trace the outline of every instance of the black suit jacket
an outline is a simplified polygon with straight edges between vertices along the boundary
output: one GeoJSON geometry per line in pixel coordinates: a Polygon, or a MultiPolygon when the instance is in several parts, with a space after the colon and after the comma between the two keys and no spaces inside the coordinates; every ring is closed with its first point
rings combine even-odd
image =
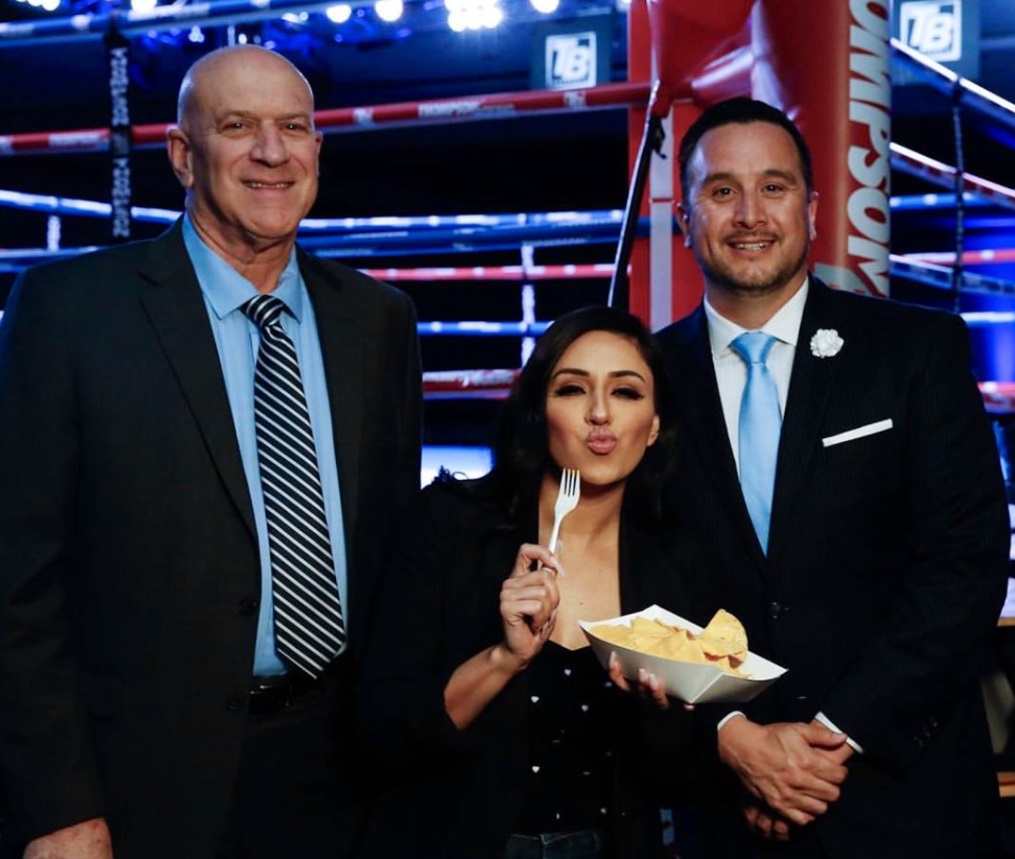
{"type": "MultiPolygon", "coordinates": [[[[3,839],[24,840],[94,816],[107,815],[119,859],[212,856],[231,795],[244,727],[260,592],[258,553],[251,506],[208,314],[177,225],[161,237],[29,270],[15,284],[0,331],[0,730],[3,839]]],[[[330,396],[348,557],[350,646],[354,654],[363,636],[380,552],[398,509],[419,487],[420,373],[414,311],[405,295],[345,267],[299,254],[299,264],[315,309],[330,396]]]]}
{"type": "Polygon", "coordinates": [[[790,669],[786,675],[745,709],[755,721],[809,721],[819,710],[864,747],[864,754],[852,758],[840,801],[796,839],[819,841],[829,856],[970,856],[993,835],[997,792],[976,676],[1003,600],[1008,564],[1008,521],[997,453],[969,365],[968,337],[962,321],[954,316],[830,290],[812,278],[794,361],[779,450],[768,556],[763,555],[744,505],[718,393],[703,309],[659,333],[673,377],[686,449],[673,484],[676,506],[707,557],[711,575],[689,583],[694,609],[703,619],[721,605],[743,619],[754,651],[790,669]],[[835,329],[845,342],[835,357],[816,357],[808,345],[819,329],[835,329]],[[836,444],[833,436],[890,419],[892,428],[836,444]]]}
{"type": "MultiPolygon", "coordinates": [[[[499,859],[522,803],[527,771],[528,675],[516,676],[467,729],[459,732],[446,714],[443,692],[457,666],[504,638],[498,607],[502,582],[511,571],[520,544],[533,541],[538,528],[534,509],[520,528],[490,501],[437,483],[426,490],[413,508],[412,526],[400,545],[383,589],[365,657],[364,719],[372,752],[398,789],[392,794],[368,844],[367,855],[392,859],[499,859]]],[[[658,858],[661,841],[658,805],[697,776],[690,720],[680,707],[666,713],[618,691],[629,717],[607,740],[616,744],[614,856],[618,859],[658,858]]],[[[620,591],[623,612],[645,609],[654,599],[678,604],[686,572],[677,542],[663,541],[659,532],[624,515],[621,528],[620,591]]]]}

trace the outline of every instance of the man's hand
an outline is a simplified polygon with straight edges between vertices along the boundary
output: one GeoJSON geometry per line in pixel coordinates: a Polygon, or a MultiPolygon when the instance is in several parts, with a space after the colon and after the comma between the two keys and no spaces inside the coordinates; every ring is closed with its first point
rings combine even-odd
{"type": "Polygon", "coordinates": [[[113,855],[109,830],[104,818],[97,818],[82,822],[35,839],[28,844],[23,855],[23,859],[113,859],[113,855]]]}
{"type": "Polygon", "coordinates": [[[798,825],[806,825],[825,812],[829,804],[839,798],[839,788],[849,771],[843,764],[852,751],[845,741],[845,735],[836,733],[817,723],[776,723],[769,725],[759,725],[744,717],[736,717],[727,722],[718,733],[719,758],[734,770],[746,788],[779,815],[798,825]]]}
{"type": "Polygon", "coordinates": [[[749,804],[743,810],[744,819],[750,829],[758,836],[764,840],[771,841],[790,841],[791,833],[790,824],[785,820],[776,816],[772,811],[763,809],[757,805],[749,804]]]}

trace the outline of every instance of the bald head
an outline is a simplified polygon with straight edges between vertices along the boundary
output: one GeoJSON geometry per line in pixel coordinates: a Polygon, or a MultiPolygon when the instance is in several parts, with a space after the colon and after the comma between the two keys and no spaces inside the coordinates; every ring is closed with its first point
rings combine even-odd
{"type": "Polygon", "coordinates": [[[313,95],[310,85],[296,66],[283,56],[260,46],[250,45],[223,47],[207,54],[195,62],[186,73],[179,90],[177,106],[177,122],[182,128],[193,120],[201,100],[201,94],[208,81],[233,71],[237,74],[249,75],[251,80],[256,80],[267,68],[290,73],[301,82],[313,106],[313,95]]]}
{"type": "Polygon", "coordinates": [[[239,46],[214,51],[195,63],[185,76],[179,95],[179,123],[167,131],[167,150],[174,172],[185,189],[187,214],[202,240],[245,273],[253,260],[264,259],[284,263],[295,239],[301,218],[305,217],[316,197],[321,134],[315,130],[313,94],[304,76],[284,57],[257,46],[239,46]]]}

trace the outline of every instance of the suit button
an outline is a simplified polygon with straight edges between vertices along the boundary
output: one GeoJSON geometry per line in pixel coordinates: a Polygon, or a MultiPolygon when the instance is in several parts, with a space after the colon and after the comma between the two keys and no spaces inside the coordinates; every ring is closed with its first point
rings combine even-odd
{"type": "Polygon", "coordinates": [[[769,614],[772,619],[777,619],[787,610],[786,606],[777,601],[771,601],[769,607],[769,614]]]}
{"type": "Polygon", "coordinates": [[[246,696],[236,693],[232,693],[226,697],[226,709],[231,712],[237,712],[243,710],[246,705],[246,696]]]}
{"type": "Polygon", "coordinates": [[[238,608],[240,615],[245,616],[250,616],[254,614],[257,609],[257,604],[256,600],[248,598],[244,598],[239,601],[238,608]]]}

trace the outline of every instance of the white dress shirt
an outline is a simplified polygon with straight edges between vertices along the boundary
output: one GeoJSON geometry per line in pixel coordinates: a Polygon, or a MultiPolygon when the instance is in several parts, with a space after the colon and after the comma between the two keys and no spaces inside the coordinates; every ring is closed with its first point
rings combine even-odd
{"type": "MultiPolygon", "coordinates": [[[[747,377],[747,364],[729,345],[747,329],[719,315],[706,298],[703,303],[706,316],[713,360],[723,413],[735,461],[739,472],[739,417],[741,400],[747,377]]],[[[776,338],[766,362],[777,388],[780,410],[784,415],[793,362],[810,281],[805,280],[804,284],[790,300],[759,330],[776,338]]]]}
{"type": "MultiPolygon", "coordinates": [[[[748,330],[720,315],[711,305],[706,297],[703,302],[717,383],[724,417],[733,455],[739,472],[739,417],[741,401],[747,378],[747,364],[729,345],[738,337],[748,330]]],[[[793,364],[810,281],[806,278],[801,288],[758,330],[775,338],[766,363],[776,385],[781,413],[785,412],[793,364]]],[[[815,718],[833,731],[842,732],[820,711],[815,718]]],[[[717,730],[722,728],[733,716],[744,715],[739,711],[732,711],[718,723],[717,730]]],[[[862,752],[861,747],[850,738],[846,740],[856,752],[862,752]]]]}

